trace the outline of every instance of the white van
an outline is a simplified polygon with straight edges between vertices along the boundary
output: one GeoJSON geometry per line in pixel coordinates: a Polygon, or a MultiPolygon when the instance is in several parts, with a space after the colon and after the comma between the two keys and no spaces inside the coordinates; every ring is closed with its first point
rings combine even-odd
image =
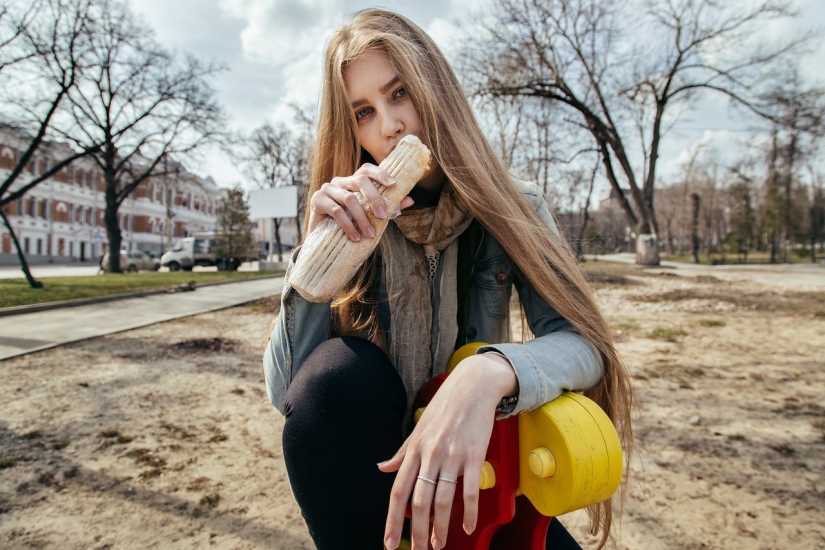
{"type": "Polygon", "coordinates": [[[166,252],[161,258],[161,265],[169,268],[170,272],[182,269],[190,272],[194,266],[217,266],[219,270],[226,270],[235,271],[243,262],[253,258],[245,256],[240,257],[226,258],[218,257],[217,252],[221,235],[211,234],[200,234],[179,240],[170,251],[166,252]]]}

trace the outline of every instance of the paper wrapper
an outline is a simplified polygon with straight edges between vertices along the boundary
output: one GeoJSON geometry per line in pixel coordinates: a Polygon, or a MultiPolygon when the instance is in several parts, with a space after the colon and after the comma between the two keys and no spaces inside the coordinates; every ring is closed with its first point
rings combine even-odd
{"type": "MultiPolygon", "coordinates": [[[[368,219],[377,234],[371,239],[363,235],[360,241],[351,241],[333,218],[324,219],[305,240],[297,260],[286,276],[286,281],[306,299],[312,302],[327,302],[340,293],[345,285],[355,274],[376,247],[389,221],[389,217],[382,219],[375,216],[369,205],[359,194],[359,201],[364,207],[368,219]]],[[[396,179],[395,185],[388,187],[376,183],[377,188],[384,198],[387,213],[397,213],[401,201],[428,170],[431,156],[429,149],[415,136],[408,135],[404,137],[390,154],[379,166],[396,179]]]]}

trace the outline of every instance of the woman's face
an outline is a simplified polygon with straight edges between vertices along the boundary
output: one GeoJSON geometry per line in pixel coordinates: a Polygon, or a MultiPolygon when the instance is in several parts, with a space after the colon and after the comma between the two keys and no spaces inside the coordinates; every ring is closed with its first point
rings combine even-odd
{"type": "MultiPolygon", "coordinates": [[[[344,73],[347,92],[347,98],[356,120],[358,138],[362,146],[378,164],[385,159],[405,135],[414,135],[426,143],[416,108],[411,100],[403,83],[392,66],[388,55],[381,50],[370,50],[347,66],[344,73]]],[[[429,190],[438,190],[444,181],[444,174],[433,159],[430,169],[417,185],[429,190]]]]}

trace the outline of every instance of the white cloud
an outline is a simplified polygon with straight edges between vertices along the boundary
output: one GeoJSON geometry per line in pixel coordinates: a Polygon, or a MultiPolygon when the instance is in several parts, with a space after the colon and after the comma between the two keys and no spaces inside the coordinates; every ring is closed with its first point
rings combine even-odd
{"type": "Polygon", "coordinates": [[[319,98],[322,80],[322,70],[323,44],[319,43],[314,51],[284,67],[284,78],[283,93],[278,101],[269,110],[267,118],[276,123],[281,122],[288,124],[292,121],[294,113],[292,105],[315,108],[319,98]]]}
{"type": "Polygon", "coordinates": [[[251,61],[275,67],[282,67],[298,62],[317,51],[317,47],[341,21],[343,13],[342,1],[338,0],[220,0],[219,5],[226,14],[245,20],[247,25],[240,34],[245,57],[251,61]]]}

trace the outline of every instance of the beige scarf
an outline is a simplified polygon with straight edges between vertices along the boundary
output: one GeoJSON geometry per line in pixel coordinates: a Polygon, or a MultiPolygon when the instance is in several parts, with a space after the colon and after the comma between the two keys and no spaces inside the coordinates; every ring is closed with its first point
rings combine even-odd
{"type": "Polygon", "coordinates": [[[460,201],[448,181],[436,206],[405,211],[389,224],[380,242],[380,249],[383,259],[383,276],[387,290],[391,322],[388,345],[389,355],[406,388],[409,409],[417,393],[430,377],[444,372],[448,360],[454,350],[458,329],[456,320],[457,308],[457,287],[458,238],[471,222],[473,218],[460,201]],[[438,253],[442,273],[437,285],[430,286],[428,264],[425,255],[431,255],[438,253]],[[439,300],[440,306],[434,319],[433,304],[435,296],[439,300]]]}

